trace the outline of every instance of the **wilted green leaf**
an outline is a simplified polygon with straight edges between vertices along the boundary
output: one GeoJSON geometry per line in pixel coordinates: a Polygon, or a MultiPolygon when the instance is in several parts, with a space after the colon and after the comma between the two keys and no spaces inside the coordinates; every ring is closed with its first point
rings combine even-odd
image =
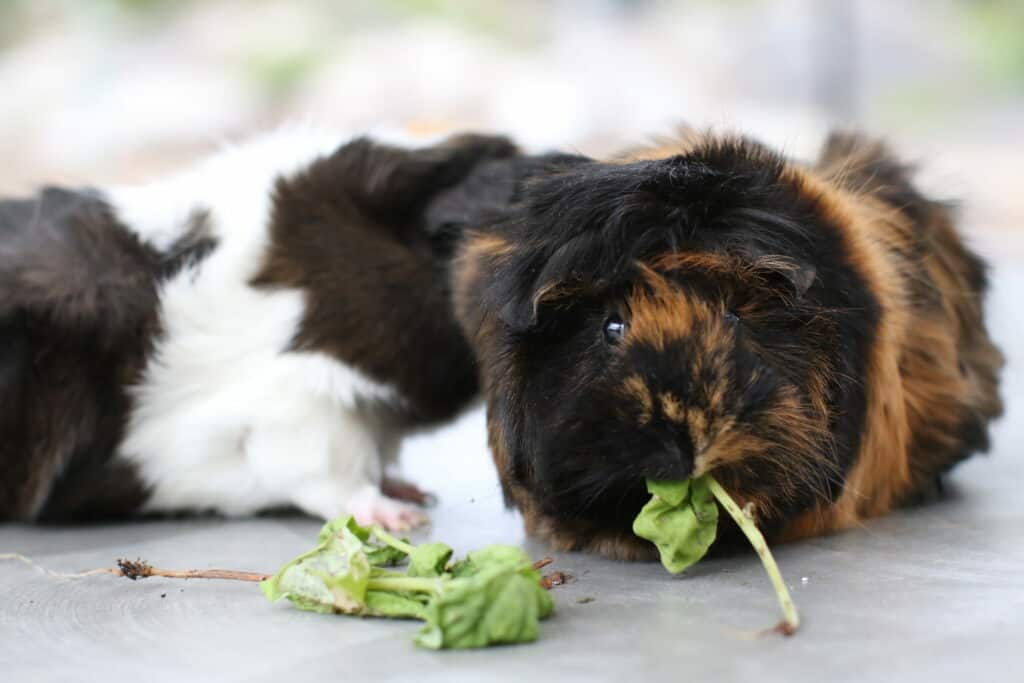
{"type": "Polygon", "coordinates": [[[365,611],[367,586],[371,572],[371,565],[364,551],[364,544],[345,517],[328,523],[321,531],[317,547],[285,565],[276,575],[261,582],[261,588],[267,598],[273,601],[285,597],[300,609],[322,612],[338,612],[358,615],[365,611]]]}
{"type": "Polygon", "coordinates": [[[752,516],[743,510],[726,490],[709,474],[687,480],[672,482],[647,481],[647,489],[653,496],[634,521],[633,530],[636,535],[656,543],[662,563],[669,572],[678,573],[701,559],[715,539],[718,519],[718,503],[722,506],[751,543],[760,558],[771,581],[783,613],[783,620],[772,630],[788,635],[794,634],[799,626],[799,615],[772,555],[752,516]]]}
{"type": "Polygon", "coordinates": [[[426,594],[401,593],[369,590],[366,595],[367,616],[371,616],[395,618],[413,618],[422,620],[426,619],[424,608],[428,598],[426,594]]]}
{"type": "Polygon", "coordinates": [[[672,482],[647,481],[647,488],[653,497],[644,507],[634,521],[633,530],[635,534],[654,543],[658,549],[661,561],[669,572],[678,573],[697,562],[704,556],[715,539],[717,531],[718,507],[709,488],[708,477],[704,476],[682,481],[672,482]]]}
{"type": "Polygon", "coordinates": [[[517,566],[503,562],[487,565],[473,563],[474,573],[447,582],[439,595],[428,603],[425,609],[426,624],[416,637],[417,644],[430,649],[453,648],[475,648],[494,644],[531,642],[539,635],[539,621],[551,613],[553,606],[550,596],[539,584],[539,573],[528,562],[524,565],[517,566]]]}
{"type": "Polygon", "coordinates": [[[342,516],[329,521],[320,530],[318,537],[318,543],[324,543],[329,536],[341,534],[346,529],[363,543],[363,549],[371,565],[376,567],[393,566],[401,563],[406,557],[406,552],[392,546],[379,542],[373,538],[373,530],[359,525],[352,516],[342,516]]]}
{"type": "Polygon", "coordinates": [[[386,567],[399,565],[407,556],[405,552],[389,546],[378,547],[372,546],[367,546],[366,555],[372,567],[386,567]]]}
{"type": "Polygon", "coordinates": [[[539,583],[540,575],[524,552],[516,547],[494,545],[475,551],[449,569],[452,548],[440,542],[413,546],[380,530],[361,527],[347,516],[326,523],[319,534],[317,547],[284,566],[278,574],[260,583],[265,595],[272,601],[286,596],[299,609],[322,612],[397,618],[417,618],[427,622],[415,642],[430,648],[463,648],[535,640],[539,631],[538,622],[553,611],[553,601],[539,583]],[[383,568],[408,556],[409,566],[405,573],[383,568]]]}
{"type": "Polygon", "coordinates": [[[443,575],[453,552],[452,548],[442,543],[430,543],[417,546],[409,556],[408,577],[434,577],[443,575]]]}
{"type": "Polygon", "coordinates": [[[498,544],[494,544],[471,552],[464,559],[454,563],[450,570],[452,575],[457,578],[471,576],[479,572],[482,568],[500,566],[520,567],[526,565],[532,565],[529,556],[522,550],[516,547],[498,544]]]}

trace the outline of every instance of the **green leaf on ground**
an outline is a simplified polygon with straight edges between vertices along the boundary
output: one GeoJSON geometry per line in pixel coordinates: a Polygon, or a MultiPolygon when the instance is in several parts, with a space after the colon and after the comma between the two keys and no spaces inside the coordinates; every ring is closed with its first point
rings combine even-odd
{"type": "Polygon", "coordinates": [[[424,620],[425,625],[415,639],[418,644],[431,649],[484,647],[491,644],[529,642],[538,638],[540,620],[551,614],[554,602],[540,584],[540,574],[522,549],[494,544],[473,552],[464,559],[449,566],[453,550],[442,542],[414,546],[381,530],[361,527],[350,517],[342,517],[323,525],[315,548],[285,565],[276,575],[260,583],[264,593],[271,601],[285,597],[299,609],[328,613],[424,620]],[[405,572],[385,568],[407,559],[409,564],[405,572]]]}

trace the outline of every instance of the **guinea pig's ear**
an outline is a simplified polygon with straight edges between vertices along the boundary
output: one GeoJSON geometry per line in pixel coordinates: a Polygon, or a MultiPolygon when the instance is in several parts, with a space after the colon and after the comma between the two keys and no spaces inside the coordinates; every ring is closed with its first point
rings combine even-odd
{"type": "Polygon", "coordinates": [[[535,326],[538,320],[538,302],[531,302],[524,299],[515,299],[507,302],[499,311],[499,317],[512,332],[523,332],[535,326]]]}
{"type": "MultiPolygon", "coordinates": [[[[503,217],[507,224],[505,234],[514,235],[515,247],[493,265],[484,297],[489,307],[512,332],[522,332],[538,325],[546,308],[558,306],[590,288],[603,270],[608,270],[608,240],[604,239],[600,226],[593,221],[570,221],[560,209],[567,192],[566,186],[575,189],[579,184],[571,173],[574,168],[593,163],[592,159],[577,155],[553,153],[527,158],[518,171],[516,186],[511,200],[513,208],[503,217]]],[[[586,210],[591,204],[582,202],[569,204],[586,210]]]]}
{"type": "Polygon", "coordinates": [[[812,264],[802,262],[786,256],[765,256],[757,259],[754,263],[756,269],[768,272],[773,276],[781,278],[791,286],[792,292],[797,300],[802,299],[813,284],[817,276],[816,267],[812,264]]]}
{"type": "Polygon", "coordinates": [[[524,268],[522,278],[517,286],[509,288],[503,302],[498,309],[498,316],[512,332],[524,332],[536,326],[540,319],[542,308],[559,297],[561,283],[549,267],[540,267],[535,270],[524,268]],[[528,274],[532,271],[541,270],[535,277],[528,274]]]}
{"type": "Polygon", "coordinates": [[[801,299],[815,282],[817,275],[816,267],[808,261],[786,255],[771,253],[766,249],[753,245],[745,245],[739,250],[739,255],[753,267],[754,271],[762,274],[771,280],[780,280],[786,284],[790,290],[790,294],[797,300],[801,299]]]}
{"type": "Polygon", "coordinates": [[[541,320],[545,310],[557,306],[559,302],[568,300],[577,289],[568,283],[549,280],[520,296],[510,300],[499,309],[499,317],[509,329],[515,332],[524,332],[536,326],[541,320]]]}
{"type": "Polygon", "coordinates": [[[587,266],[597,260],[590,254],[591,236],[587,235],[568,240],[549,255],[549,249],[539,248],[528,254],[523,254],[517,262],[511,263],[499,275],[499,279],[514,286],[505,288],[503,302],[497,307],[499,317],[513,332],[522,332],[536,326],[541,319],[544,311],[574,298],[596,286],[593,273],[588,272],[587,266]]]}

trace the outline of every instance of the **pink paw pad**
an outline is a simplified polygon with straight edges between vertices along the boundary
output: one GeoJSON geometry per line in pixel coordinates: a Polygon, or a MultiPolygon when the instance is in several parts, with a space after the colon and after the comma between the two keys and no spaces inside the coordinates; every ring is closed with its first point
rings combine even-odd
{"type": "Polygon", "coordinates": [[[379,494],[369,499],[353,501],[350,511],[357,523],[363,526],[379,525],[390,531],[404,532],[423,525],[427,523],[428,518],[422,511],[408,504],[388,498],[379,494]]]}

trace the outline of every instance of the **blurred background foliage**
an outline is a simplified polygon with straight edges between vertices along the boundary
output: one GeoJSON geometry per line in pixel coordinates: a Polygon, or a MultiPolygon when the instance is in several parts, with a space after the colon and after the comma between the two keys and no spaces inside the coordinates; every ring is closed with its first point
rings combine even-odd
{"type": "Polygon", "coordinates": [[[474,2],[443,0],[0,0],[0,159],[0,192],[23,192],[43,181],[85,184],[137,180],[176,167],[217,145],[296,118],[349,131],[388,124],[425,132],[470,128],[503,131],[537,147],[563,147],[598,156],[672,130],[679,124],[745,132],[809,158],[829,127],[855,125],[885,136],[928,169],[923,180],[943,196],[964,198],[969,221],[980,231],[1018,229],[1024,222],[1019,162],[1024,146],[1024,0],[483,0],[474,2]]]}

